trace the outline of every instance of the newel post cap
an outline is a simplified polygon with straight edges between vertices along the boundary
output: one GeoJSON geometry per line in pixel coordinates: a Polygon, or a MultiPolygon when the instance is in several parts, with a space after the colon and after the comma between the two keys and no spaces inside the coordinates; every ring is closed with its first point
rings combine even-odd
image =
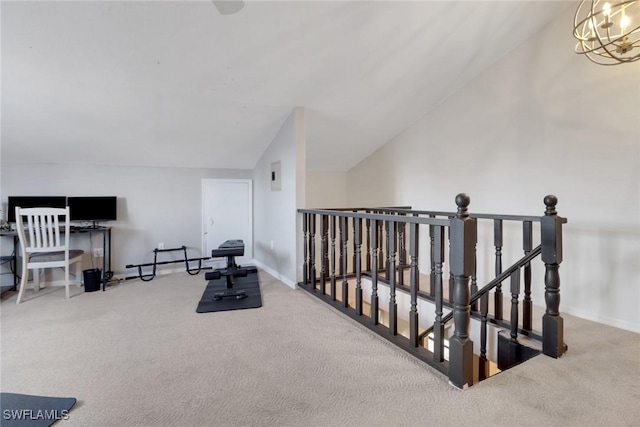
{"type": "Polygon", "coordinates": [[[544,198],[544,203],[546,207],[545,215],[550,215],[557,214],[556,207],[558,202],[558,198],[554,195],[546,195],[544,198]]]}
{"type": "Polygon", "coordinates": [[[468,194],[464,193],[460,193],[455,197],[455,202],[458,208],[457,215],[459,218],[468,216],[468,207],[470,204],[470,197],[468,194]]]}

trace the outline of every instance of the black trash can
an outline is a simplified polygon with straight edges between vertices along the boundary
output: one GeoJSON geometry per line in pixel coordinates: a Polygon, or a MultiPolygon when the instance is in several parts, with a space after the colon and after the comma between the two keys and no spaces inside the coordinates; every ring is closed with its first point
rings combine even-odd
{"type": "Polygon", "coordinates": [[[98,291],[100,288],[102,275],[101,277],[101,269],[97,268],[92,269],[84,270],[83,269],[84,288],[85,292],[89,292],[98,291]]]}

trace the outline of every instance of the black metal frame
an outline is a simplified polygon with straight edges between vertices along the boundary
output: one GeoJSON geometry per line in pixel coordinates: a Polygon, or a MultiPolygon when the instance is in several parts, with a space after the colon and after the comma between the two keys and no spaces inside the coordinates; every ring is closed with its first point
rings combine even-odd
{"type": "Polygon", "coordinates": [[[160,249],[156,248],[153,250],[154,256],[154,261],[151,263],[135,264],[130,264],[126,265],[126,268],[137,268],[138,274],[137,276],[130,276],[125,279],[133,279],[138,278],[144,281],[150,281],[154,279],[156,275],[158,265],[163,265],[175,263],[185,263],[186,272],[191,275],[197,275],[203,269],[207,269],[208,267],[202,267],[202,261],[210,259],[210,257],[188,258],[187,255],[187,249],[184,245],[180,247],[168,249],[160,249]],[[174,251],[183,251],[183,259],[176,260],[158,261],[157,260],[158,253],[176,252],[174,251]],[[144,267],[149,267],[153,267],[151,273],[143,274],[142,269],[144,267]],[[188,262],[198,261],[198,267],[191,269],[188,262]]]}

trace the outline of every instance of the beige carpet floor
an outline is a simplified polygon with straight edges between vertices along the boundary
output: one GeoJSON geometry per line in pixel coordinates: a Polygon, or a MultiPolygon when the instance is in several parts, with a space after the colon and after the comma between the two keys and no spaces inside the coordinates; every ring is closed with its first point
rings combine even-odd
{"type": "Polygon", "coordinates": [[[640,426],[640,335],[565,315],[565,338],[570,350],[559,360],[540,356],[463,391],[453,388],[442,375],[301,290],[293,290],[260,271],[264,307],[248,310],[198,314],[194,311],[206,285],[203,275],[176,274],[156,277],[152,282],[133,280],[110,286],[106,292],[85,293],[77,287],[71,300],[65,300],[62,288],[27,293],[27,301],[16,306],[14,293],[1,300],[1,391],[8,392],[78,398],[68,420],[60,421],[57,426],[517,426],[640,426]]]}

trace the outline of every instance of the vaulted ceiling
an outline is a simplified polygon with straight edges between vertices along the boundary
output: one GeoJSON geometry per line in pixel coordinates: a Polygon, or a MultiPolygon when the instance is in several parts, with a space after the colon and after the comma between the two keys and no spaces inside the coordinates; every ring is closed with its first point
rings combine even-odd
{"type": "Polygon", "coordinates": [[[457,90],[538,31],[573,2],[529,1],[433,1],[413,2],[247,1],[240,12],[223,16],[211,1],[2,2],[2,162],[71,163],[252,169],[294,107],[303,105],[307,112],[307,162],[310,169],[347,170],[427,114],[457,90]]]}

